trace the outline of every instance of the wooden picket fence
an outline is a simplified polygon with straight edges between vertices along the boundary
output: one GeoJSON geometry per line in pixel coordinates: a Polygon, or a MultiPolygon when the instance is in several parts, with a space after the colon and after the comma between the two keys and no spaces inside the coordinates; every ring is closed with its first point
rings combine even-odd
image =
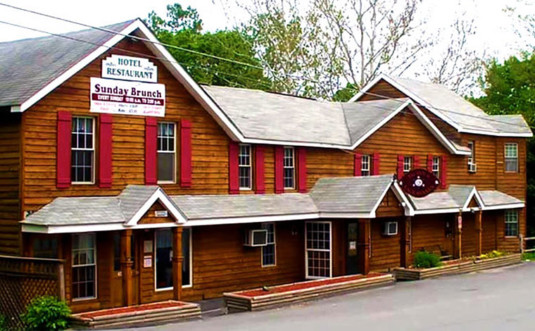
{"type": "Polygon", "coordinates": [[[32,258],[16,256],[8,256],[0,255],[0,314],[6,318],[8,329],[19,329],[24,327],[20,316],[24,311],[33,298],[44,295],[48,295],[55,296],[62,300],[65,300],[64,273],[64,261],[57,259],[32,258]]]}

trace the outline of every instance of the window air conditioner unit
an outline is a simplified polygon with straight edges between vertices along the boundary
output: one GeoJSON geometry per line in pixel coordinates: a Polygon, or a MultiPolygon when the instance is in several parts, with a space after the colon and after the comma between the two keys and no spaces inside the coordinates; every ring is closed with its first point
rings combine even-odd
{"type": "Polygon", "coordinates": [[[398,234],[398,222],[385,222],[384,224],[383,222],[383,227],[382,234],[386,236],[393,236],[398,234]]]}
{"type": "Polygon", "coordinates": [[[477,170],[477,164],[475,163],[468,163],[468,171],[471,173],[475,173],[477,170]]]}
{"type": "Polygon", "coordinates": [[[245,233],[245,239],[244,246],[253,247],[259,247],[266,246],[267,244],[267,237],[268,233],[267,229],[253,229],[255,230],[250,230],[245,233]]]}

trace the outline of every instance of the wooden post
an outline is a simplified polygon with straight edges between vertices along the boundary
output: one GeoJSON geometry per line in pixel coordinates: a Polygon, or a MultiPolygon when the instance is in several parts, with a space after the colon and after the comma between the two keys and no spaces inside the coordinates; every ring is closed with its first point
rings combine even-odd
{"type": "Polygon", "coordinates": [[[66,297],[65,293],[65,279],[64,266],[64,262],[61,262],[57,264],[58,282],[58,292],[60,300],[65,301],[66,297]]]}
{"type": "Polygon", "coordinates": [[[462,212],[460,211],[457,216],[457,220],[454,224],[455,230],[455,237],[454,258],[458,259],[462,257],[462,212]]]}
{"type": "Polygon", "coordinates": [[[410,264],[409,260],[410,256],[411,232],[411,227],[412,217],[407,216],[401,221],[401,225],[400,250],[400,258],[401,256],[400,266],[407,268],[410,264]]]}
{"type": "Polygon", "coordinates": [[[121,234],[121,262],[122,280],[124,304],[126,306],[131,306],[134,304],[133,299],[133,273],[132,266],[133,268],[132,246],[132,230],[124,230],[121,234]]]}
{"type": "Polygon", "coordinates": [[[482,253],[482,230],[483,232],[482,225],[482,210],[479,210],[476,215],[475,220],[476,240],[476,256],[480,256],[482,253]]]}
{"type": "Polygon", "coordinates": [[[358,253],[359,269],[362,274],[369,274],[369,269],[370,248],[371,234],[370,219],[359,219],[358,240],[358,253]]]}
{"type": "Polygon", "coordinates": [[[181,296],[182,286],[182,264],[183,260],[182,245],[182,239],[183,227],[177,227],[173,229],[173,257],[172,261],[173,265],[173,296],[174,300],[180,300],[181,296]]]}

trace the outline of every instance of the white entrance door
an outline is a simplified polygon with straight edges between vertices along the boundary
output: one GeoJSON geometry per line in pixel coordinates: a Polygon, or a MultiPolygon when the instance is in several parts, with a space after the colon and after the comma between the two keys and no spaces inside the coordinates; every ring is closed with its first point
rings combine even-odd
{"type": "Polygon", "coordinates": [[[332,277],[332,247],[331,222],[305,222],[305,239],[306,278],[312,279],[332,277]]]}

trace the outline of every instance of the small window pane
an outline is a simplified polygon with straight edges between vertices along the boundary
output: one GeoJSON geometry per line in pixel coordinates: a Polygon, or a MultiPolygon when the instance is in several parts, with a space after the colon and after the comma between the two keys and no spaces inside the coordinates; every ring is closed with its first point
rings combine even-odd
{"type": "Polygon", "coordinates": [[[370,169],[371,161],[370,163],[371,158],[370,155],[363,155],[362,157],[362,161],[361,172],[362,176],[368,176],[372,173],[370,173],[370,169]]]}
{"type": "Polygon", "coordinates": [[[262,247],[262,266],[271,266],[276,264],[275,251],[275,227],[273,223],[263,223],[262,228],[267,230],[267,245],[262,247]]]}
{"type": "Polygon", "coordinates": [[[165,122],[163,123],[158,123],[158,137],[157,141],[158,155],[158,181],[165,182],[175,182],[176,164],[175,124],[165,122]]]}
{"type": "Polygon", "coordinates": [[[72,121],[71,146],[71,178],[74,183],[93,183],[94,153],[93,142],[94,138],[93,133],[93,118],[78,117],[74,117],[72,121]]]}
{"type": "Polygon", "coordinates": [[[295,188],[295,166],[294,149],[291,147],[284,147],[284,158],[283,162],[284,166],[284,175],[283,173],[284,181],[284,187],[287,189],[291,189],[295,188]]]}
{"type": "Polygon", "coordinates": [[[505,211],[505,236],[518,236],[518,211],[514,210],[509,210],[505,211]]]}
{"type": "Polygon", "coordinates": [[[241,189],[251,189],[252,185],[251,174],[252,176],[251,146],[249,145],[241,144],[239,147],[238,163],[239,165],[239,184],[241,189]]]}

